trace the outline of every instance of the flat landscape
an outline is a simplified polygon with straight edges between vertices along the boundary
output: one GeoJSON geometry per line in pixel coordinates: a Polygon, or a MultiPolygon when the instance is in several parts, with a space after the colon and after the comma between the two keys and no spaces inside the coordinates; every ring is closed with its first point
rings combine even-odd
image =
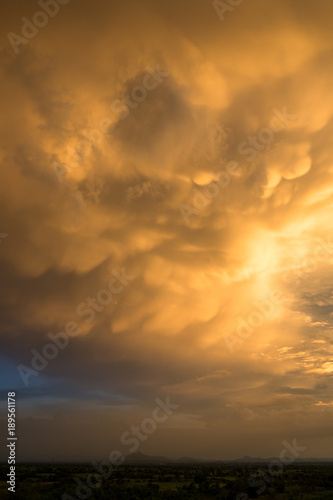
{"type": "MultiPolygon", "coordinates": [[[[286,500],[308,500],[325,499],[329,500],[333,498],[333,463],[295,464],[286,467],[280,475],[272,476],[268,470],[269,463],[238,463],[180,465],[172,464],[150,465],[127,465],[115,467],[108,478],[104,479],[99,488],[88,488],[87,479],[91,473],[95,472],[90,464],[22,464],[18,466],[16,500],[91,499],[124,499],[128,500],[145,499],[203,499],[244,500],[251,498],[286,500]],[[82,489],[76,491],[79,483],[82,489]]],[[[7,467],[4,463],[0,468],[0,499],[11,498],[11,494],[7,490],[6,479],[7,467]]]]}
{"type": "Polygon", "coordinates": [[[0,125],[0,500],[152,500],[167,499],[266,500],[333,500],[333,0],[0,0],[0,91],[2,98],[0,125]]]}

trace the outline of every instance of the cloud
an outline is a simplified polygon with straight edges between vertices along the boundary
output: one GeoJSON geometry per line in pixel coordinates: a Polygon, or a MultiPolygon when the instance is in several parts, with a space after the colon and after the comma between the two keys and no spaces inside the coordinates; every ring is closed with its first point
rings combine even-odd
{"type": "MultiPolygon", "coordinates": [[[[328,438],[321,454],[331,453],[329,402],[331,398],[332,304],[331,275],[332,137],[333,133],[331,3],[325,0],[314,9],[300,0],[284,1],[269,5],[262,0],[242,3],[222,24],[210,2],[102,2],[97,10],[90,2],[73,0],[16,54],[5,36],[0,45],[0,87],[5,98],[1,125],[2,143],[0,154],[3,165],[0,187],[0,231],[9,235],[0,245],[1,286],[1,341],[7,369],[18,391],[24,388],[15,371],[16,364],[30,364],[32,348],[41,349],[49,332],[61,332],[68,321],[81,323],[81,333],[22,393],[23,429],[36,432],[36,417],[47,420],[51,437],[35,451],[40,459],[56,448],[64,423],[56,408],[68,405],[69,437],[75,420],[80,424],[63,455],[73,457],[70,445],[89,458],[89,445],[81,443],[86,428],[102,419],[91,454],[107,451],[101,434],[112,426],[110,441],[116,441],[126,425],[144,417],[155,397],[179,397],[180,411],[150,446],[157,452],[227,458],[239,455],[274,454],[291,432],[308,442],[309,455],[320,452],[320,437],[328,438]],[[89,324],[75,312],[78,305],[104,288],[115,270],[125,269],[137,279],[89,324]],[[248,321],[258,302],[265,303],[274,289],[287,298],[230,354],[223,335],[237,332],[240,317],[248,321]],[[147,66],[169,74],[124,116],[112,103],[124,100],[147,76],[147,66]],[[240,143],[257,138],[284,109],[294,116],[268,143],[259,142],[252,161],[239,150],[240,143]],[[215,197],[203,197],[212,182],[231,160],[241,169],[215,197]],[[180,203],[196,209],[187,225],[179,209],[180,203]],[[68,167],[61,183],[52,166],[55,161],[68,167]],[[73,156],[84,140],[89,142],[79,162],[73,156]],[[116,126],[111,133],[100,132],[106,119],[116,126]],[[79,414],[89,409],[87,420],[79,414]],[[321,436],[314,440],[319,425],[321,436]]],[[[17,0],[5,6],[1,22],[3,33],[20,32],[22,15],[31,19],[37,7],[17,0]]],[[[21,444],[23,456],[28,456],[28,441],[21,444]]]]}

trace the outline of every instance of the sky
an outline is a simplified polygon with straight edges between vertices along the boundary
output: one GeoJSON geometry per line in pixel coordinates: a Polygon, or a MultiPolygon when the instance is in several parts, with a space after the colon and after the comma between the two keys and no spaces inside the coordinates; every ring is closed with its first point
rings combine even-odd
{"type": "MultiPolygon", "coordinates": [[[[19,460],[88,460],[107,457],[112,450],[178,457],[187,456],[228,460],[244,456],[265,457],[278,456],[286,439],[304,448],[299,457],[332,457],[333,367],[332,327],[333,201],[333,50],[331,1],[306,2],[300,0],[217,2],[198,0],[157,0],[40,1],[13,0],[1,5],[0,86],[3,98],[1,118],[0,251],[1,432],[6,432],[7,391],[16,391],[19,460]],[[136,425],[142,432],[130,447],[123,434],[132,435],[136,425]]],[[[0,449],[0,459],[6,459],[6,450],[0,449]]]]}

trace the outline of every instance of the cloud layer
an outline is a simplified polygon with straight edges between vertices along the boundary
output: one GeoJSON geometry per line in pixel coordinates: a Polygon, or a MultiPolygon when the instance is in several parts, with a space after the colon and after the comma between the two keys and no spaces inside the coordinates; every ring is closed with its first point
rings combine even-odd
{"type": "Polygon", "coordinates": [[[176,1],[160,3],[153,1],[92,2],[72,0],[28,41],[14,50],[6,33],[21,34],[23,16],[30,20],[40,8],[37,3],[16,0],[3,7],[0,86],[3,94],[0,201],[1,213],[0,231],[9,237],[0,240],[1,298],[1,343],[7,384],[1,390],[17,390],[21,408],[21,458],[72,459],[102,456],[118,446],[121,433],[151,413],[156,398],[168,396],[181,407],[144,445],[143,452],[223,458],[278,454],[282,440],[296,437],[307,449],[307,455],[329,456],[332,448],[332,326],[333,302],[331,280],[333,246],[331,221],[333,133],[331,2],[324,0],[314,7],[299,0],[243,2],[221,22],[211,2],[176,1]],[[62,332],[69,321],[77,322],[81,330],[46,368],[25,386],[16,369],[19,364],[31,367],[32,349],[40,351],[49,340],[48,333],[62,332]],[[106,288],[113,272],[123,270],[135,278],[88,322],[76,312],[79,305],[106,288]],[[238,170],[225,177],[229,162],[237,162],[238,170]],[[267,305],[272,293],[281,295],[281,301],[267,305]],[[69,444],[59,451],[59,436],[69,444]],[[30,439],[39,434],[33,453],[30,439]]]}

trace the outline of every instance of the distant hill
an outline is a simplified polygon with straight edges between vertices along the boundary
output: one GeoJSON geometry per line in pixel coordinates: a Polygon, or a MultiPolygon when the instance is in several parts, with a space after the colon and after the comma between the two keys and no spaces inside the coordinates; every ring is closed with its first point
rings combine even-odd
{"type": "MultiPolygon", "coordinates": [[[[259,463],[268,463],[272,461],[278,461],[278,457],[271,457],[267,458],[246,456],[232,460],[207,460],[184,456],[178,459],[173,459],[162,456],[152,456],[146,455],[141,452],[137,452],[127,455],[125,458],[125,464],[134,465],[150,465],[173,464],[189,464],[212,463],[218,464],[221,463],[250,463],[254,464],[259,463]]],[[[300,463],[316,463],[333,462],[333,458],[295,458],[295,462],[300,463]]]]}
{"type": "Polygon", "coordinates": [[[204,461],[196,458],[190,457],[182,457],[173,461],[176,463],[189,464],[200,463],[204,461]]]}
{"type": "Polygon", "coordinates": [[[279,460],[274,457],[266,458],[258,457],[244,456],[244,457],[233,460],[232,461],[232,462],[237,463],[256,463],[269,462],[275,460],[279,460]]]}
{"type": "Polygon", "coordinates": [[[144,454],[140,452],[136,452],[126,456],[125,459],[125,464],[131,464],[135,465],[146,464],[166,464],[171,462],[171,460],[163,456],[149,456],[144,454]]]}
{"type": "MultiPolygon", "coordinates": [[[[237,463],[268,463],[272,461],[279,461],[279,458],[275,457],[271,457],[267,458],[255,457],[245,456],[242,458],[236,459],[230,462],[237,463]]],[[[318,458],[311,457],[307,458],[295,458],[295,462],[300,463],[313,463],[333,462],[333,458],[318,458]]]]}

